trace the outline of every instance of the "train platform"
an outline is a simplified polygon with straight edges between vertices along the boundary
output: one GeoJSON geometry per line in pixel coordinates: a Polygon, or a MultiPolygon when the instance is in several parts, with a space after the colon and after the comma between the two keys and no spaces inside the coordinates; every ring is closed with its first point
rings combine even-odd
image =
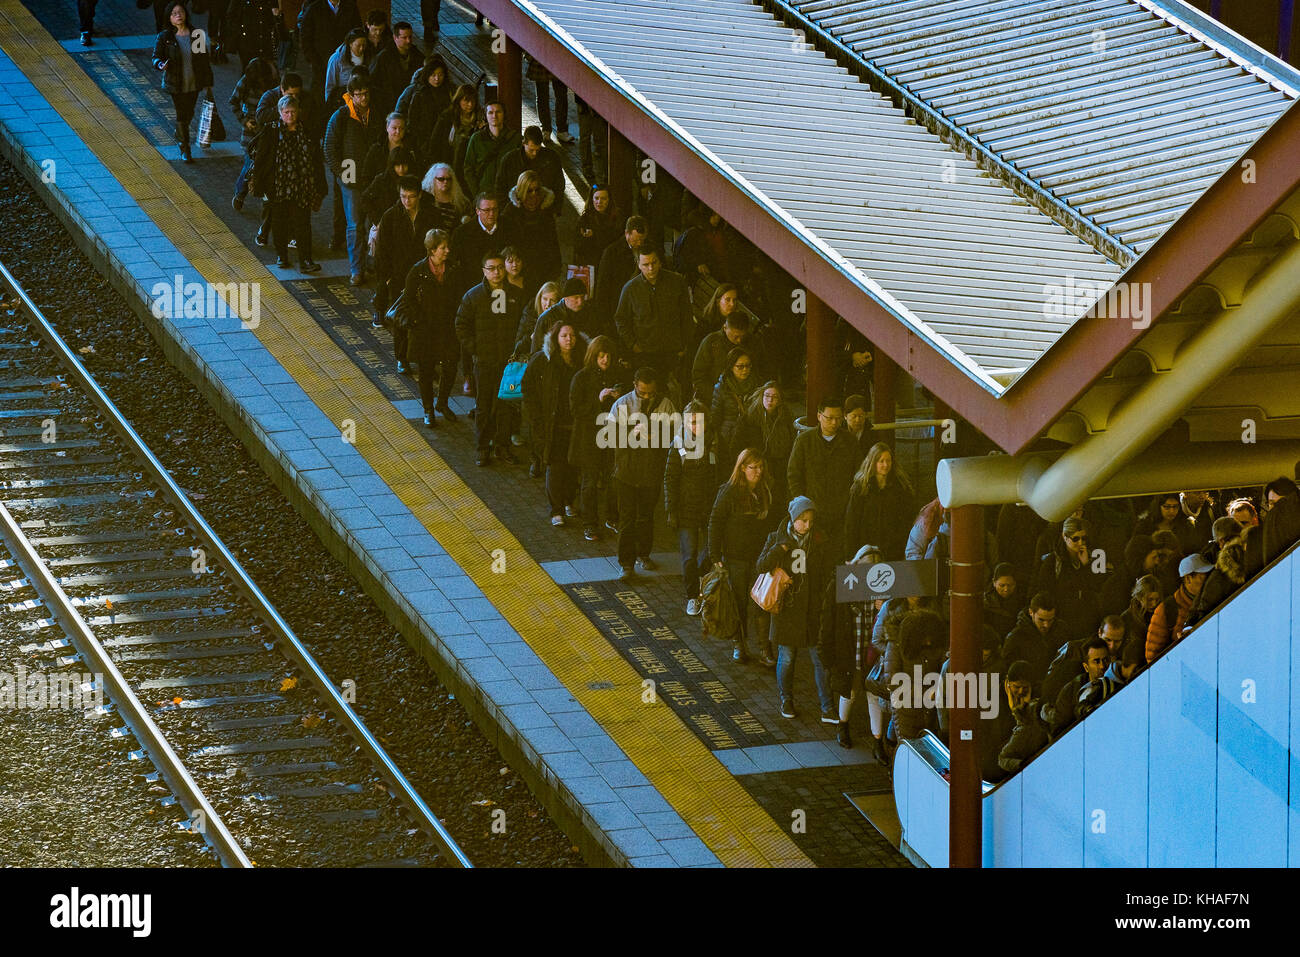
{"type": "MultiPolygon", "coordinates": [[[[0,148],[30,179],[82,247],[151,325],[173,362],[186,371],[294,503],[458,697],[593,862],[637,866],[904,866],[907,861],[858,808],[893,806],[889,778],[867,755],[865,713],[854,714],[855,749],[838,748],[832,728],[819,723],[808,665],[801,666],[796,689],[802,717],[782,719],[772,671],[731,662],[730,645],[701,638],[699,621],[685,615],[675,540],[664,525],[655,532],[661,571],[621,583],[612,540],[587,544],[576,527],[551,528],[542,484],[522,466],[475,469],[469,419],[425,431],[414,380],[396,375],[389,333],[370,327],[369,291],[349,287],[345,257],[328,251],[330,199],[314,220],[322,273],[313,279],[273,269],[274,253],[254,246],[259,203],[237,214],[229,203],[243,154],[233,140],[194,152],[196,163],[182,166],[169,134],[171,109],[150,62],[152,15],[120,0],[99,0],[95,46],[80,47],[74,10],[69,5],[0,0],[0,148]],[[207,305],[187,308],[190,282],[257,298],[256,322],[207,305]],[[182,291],[175,308],[154,310],[164,289],[182,291]]],[[[443,6],[444,38],[458,83],[475,64],[492,73],[491,35],[474,29],[472,12],[452,2],[443,6]]],[[[230,127],[226,100],[237,76],[234,65],[217,68],[216,98],[230,127]]],[[[393,4],[393,19],[419,20],[417,4],[393,4]]],[[[565,168],[574,174],[577,150],[568,149],[565,168]]],[[[452,408],[465,414],[472,401],[456,397],[452,408]]]]}

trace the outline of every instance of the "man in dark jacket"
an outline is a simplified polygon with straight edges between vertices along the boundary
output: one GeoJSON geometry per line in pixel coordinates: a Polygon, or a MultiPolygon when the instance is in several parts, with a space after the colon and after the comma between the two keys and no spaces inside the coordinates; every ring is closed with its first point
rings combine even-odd
{"type": "Polygon", "coordinates": [[[1055,650],[1063,644],[1062,630],[1056,623],[1056,602],[1049,593],[1038,593],[1033,596],[1027,609],[1021,612],[1015,627],[1006,637],[1000,654],[1004,661],[1023,661],[1028,669],[1029,680],[1039,686],[1044,679],[1055,650]]]}
{"type": "Polygon", "coordinates": [[[455,320],[456,333],[464,351],[474,359],[476,394],[475,428],[478,466],[488,466],[493,447],[497,458],[514,465],[515,459],[510,449],[509,429],[510,418],[505,409],[498,409],[498,394],[502,373],[513,352],[514,338],[523,304],[522,296],[506,281],[504,259],[500,252],[488,252],[482,258],[483,282],[469,290],[461,301],[455,320]]]}
{"type": "MultiPolygon", "coordinates": [[[[364,185],[361,181],[362,168],[369,148],[384,131],[369,103],[370,89],[368,78],[358,75],[350,78],[344,104],[331,117],[326,133],[324,151],[328,170],[335,177],[336,200],[341,200],[342,212],[346,222],[346,241],[352,285],[357,286],[364,283],[367,245],[362,195],[364,185]]],[[[339,203],[336,202],[336,243],[339,203]]]]}
{"type": "Polygon", "coordinates": [[[501,199],[494,193],[486,192],[478,195],[475,205],[476,216],[455,229],[452,236],[451,267],[453,271],[453,280],[462,292],[476,284],[481,276],[481,261],[486,252],[500,252],[512,244],[516,238],[508,223],[500,222],[501,199]]]}
{"type": "Polygon", "coordinates": [[[519,177],[524,171],[531,170],[538,172],[544,186],[555,195],[557,204],[563,202],[565,181],[561,162],[557,154],[545,145],[543,132],[538,126],[529,126],[524,131],[521,146],[501,158],[496,180],[496,191],[506,196],[516,185],[519,177]]]}
{"type": "Polygon", "coordinates": [[[687,614],[694,616],[700,612],[700,569],[707,567],[707,526],[719,483],[718,469],[714,456],[704,448],[704,413],[701,406],[687,404],[683,419],[683,429],[668,456],[664,476],[664,501],[668,527],[677,530],[682,565],[687,614]]]}
{"type": "Polygon", "coordinates": [[[613,402],[606,433],[615,435],[613,481],[617,496],[619,520],[618,561],[623,570],[622,580],[631,580],[635,575],[635,565],[639,563],[642,569],[652,572],[657,566],[651,556],[653,541],[653,514],[665,471],[665,461],[673,440],[671,424],[676,417],[676,409],[671,400],[663,396],[659,386],[660,373],[650,367],[640,367],[634,375],[634,390],[613,402]]]}
{"type": "Polygon", "coordinates": [[[1055,699],[1044,694],[1040,715],[1052,738],[1060,737],[1076,720],[1076,708],[1081,692],[1091,681],[1100,681],[1110,664],[1111,654],[1107,641],[1100,637],[1095,637],[1085,642],[1080,652],[1080,660],[1076,665],[1076,671],[1057,691],[1055,699]]]}
{"type": "Polygon", "coordinates": [[[1263,537],[1264,563],[1268,564],[1285,551],[1300,538],[1300,491],[1294,481],[1280,476],[1265,487],[1265,499],[1269,507],[1263,519],[1263,537]]]}
{"type": "Polygon", "coordinates": [[[342,43],[349,31],[362,25],[355,0],[311,0],[300,11],[298,22],[301,49],[312,69],[311,93],[323,105],[326,67],[330,57],[342,43]]]}
{"type": "Polygon", "coordinates": [[[256,57],[262,57],[271,63],[277,62],[279,47],[285,36],[284,24],[280,14],[279,0],[232,0],[222,26],[221,46],[224,52],[237,54],[240,60],[241,72],[246,72],[248,63],[256,57]]]}
{"type": "Polygon", "coordinates": [[[666,384],[670,376],[679,372],[687,345],[691,340],[694,318],[686,283],[680,275],[662,268],[662,257],[654,247],[642,247],[637,254],[639,274],[623,287],[615,314],[615,322],[619,337],[635,364],[648,364],[660,371],[666,384]]]}
{"type": "Polygon", "coordinates": [[[539,329],[543,338],[557,322],[571,325],[580,333],[589,339],[595,336],[589,326],[589,312],[586,307],[587,289],[584,280],[576,276],[565,281],[562,288],[561,299],[539,316],[534,325],[530,327],[528,313],[521,316],[521,322],[516,334],[516,353],[529,354],[538,351],[533,347],[535,340],[539,329]]]}
{"type": "Polygon", "coordinates": [[[622,290],[628,281],[637,275],[637,253],[645,242],[648,228],[645,218],[633,215],[626,220],[623,237],[608,245],[602,253],[596,271],[595,306],[602,333],[613,334],[614,316],[622,290]]]}
{"type": "Polygon", "coordinates": [[[736,309],[724,319],[722,328],[709,333],[701,341],[694,358],[691,375],[694,396],[705,402],[710,402],[719,377],[725,370],[727,356],[732,348],[743,347],[750,352],[754,367],[751,376],[757,381],[765,381],[767,366],[763,359],[760,344],[752,333],[749,313],[736,309]]]}
{"type": "Polygon", "coordinates": [[[817,415],[819,428],[807,430],[797,437],[790,455],[787,478],[791,497],[805,495],[822,504],[823,514],[840,516],[839,522],[827,523],[826,529],[837,556],[842,552],[843,520],[853,478],[860,463],[854,444],[843,434],[843,400],[836,396],[825,396],[819,402],[817,415]]]}
{"type": "Polygon", "coordinates": [[[1062,646],[1049,667],[1042,685],[1042,698],[1045,703],[1044,707],[1056,701],[1062,688],[1078,675],[1085,658],[1085,649],[1098,639],[1105,644],[1110,660],[1120,660],[1127,638],[1124,620],[1120,615],[1109,615],[1104,620],[1096,635],[1090,638],[1071,641],[1062,646]]]}
{"type": "Polygon", "coordinates": [[[505,107],[499,102],[491,102],[485,106],[486,127],[475,132],[469,139],[464,160],[464,175],[468,192],[475,194],[495,189],[501,162],[510,152],[518,147],[520,140],[517,126],[512,130],[508,128],[505,107]]]}
{"type": "MultiPolygon", "coordinates": [[[[393,110],[400,96],[413,80],[415,74],[424,65],[424,54],[414,42],[414,33],[411,24],[405,21],[400,21],[393,25],[393,41],[391,45],[381,50],[372,63],[370,70],[373,90],[374,108],[379,115],[386,115],[393,110]]],[[[423,148],[423,142],[413,142],[414,147],[423,148]]]]}
{"type": "MultiPolygon", "coordinates": [[[[409,175],[398,178],[399,201],[383,213],[378,226],[375,260],[377,284],[374,300],[375,318],[381,321],[390,305],[402,292],[411,266],[425,257],[424,239],[427,233],[436,227],[436,217],[429,203],[423,201],[424,194],[416,177],[409,175]]],[[[392,330],[398,374],[405,374],[409,371],[407,363],[408,332],[403,323],[397,322],[392,330]]]]}

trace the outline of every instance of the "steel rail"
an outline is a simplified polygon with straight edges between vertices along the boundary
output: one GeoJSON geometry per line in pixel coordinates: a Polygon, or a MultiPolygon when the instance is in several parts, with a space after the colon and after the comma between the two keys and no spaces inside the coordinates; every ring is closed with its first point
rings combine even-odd
{"type": "Polygon", "coordinates": [[[115,703],[123,719],[192,821],[199,820],[195,827],[226,867],[249,868],[253,866],[240,846],[113,662],[45,565],[5,505],[0,502],[0,534],[36,592],[63,629],[88,666],[102,678],[105,693],[115,703]]]}
{"type": "Polygon", "coordinates": [[[0,279],[18,298],[21,308],[102,414],[137,454],[149,475],[227,569],[235,586],[267,623],[284,654],[312,679],[367,757],[376,764],[396,795],[406,804],[446,858],[464,868],[474,866],[428,806],[331,682],[327,675],[219,537],[90,374],[4,264],[0,262],[0,279]]]}

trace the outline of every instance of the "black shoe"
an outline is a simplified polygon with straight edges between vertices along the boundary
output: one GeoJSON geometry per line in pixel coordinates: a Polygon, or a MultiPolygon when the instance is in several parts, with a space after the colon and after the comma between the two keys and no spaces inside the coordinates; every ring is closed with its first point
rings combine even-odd
{"type": "Polygon", "coordinates": [[[435,405],[435,411],[439,413],[449,422],[453,422],[457,421],[457,415],[452,411],[448,405],[435,405]]]}
{"type": "Polygon", "coordinates": [[[91,34],[87,31],[82,31],[80,37],[81,45],[88,47],[92,45],[91,34]]]}
{"type": "Polygon", "coordinates": [[[485,450],[478,452],[476,459],[476,465],[479,467],[487,467],[490,463],[490,458],[489,453],[485,450]]]}
{"type": "Polygon", "coordinates": [[[495,449],[496,457],[501,461],[509,465],[514,465],[518,464],[518,460],[509,448],[502,446],[495,449]]]}
{"type": "Polygon", "coordinates": [[[400,375],[410,375],[411,371],[409,365],[403,361],[398,361],[397,366],[397,373],[400,375]]]}
{"type": "Polygon", "coordinates": [[[430,429],[436,428],[436,420],[433,413],[425,413],[423,419],[423,424],[430,429]]]}
{"type": "Polygon", "coordinates": [[[596,529],[588,527],[589,528],[584,528],[583,535],[585,540],[591,542],[596,542],[600,540],[600,536],[596,529]]]}
{"type": "Polygon", "coordinates": [[[840,722],[837,737],[838,744],[843,748],[850,750],[853,746],[848,722],[840,722]]]}
{"type": "Polygon", "coordinates": [[[797,717],[797,711],[792,701],[782,701],[781,708],[782,717],[787,718],[793,718],[797,717]]]}
{"type": "Polygon", "coordinates": [[[529,464],[529,477],[535,479],[540,478],[542,475],[541,463],[535,460],[529,464]]]}
{"type": "Polygon", "coordinates": [[[267,245],[269,238],[267,234],[263,231],[259,230],[255,237],[255,244],[259,247],[264,247],[267,245]]]}
{"type": "Polygon", "coordinates": [[[282,256],[277,259],[276,265],[278,268],[285,269],[291,268],[291,263],[287,258],[282,256]]]}
{"type": "Polygon", "coordinates": [[[659,566],[651,557],[648,556],[643,558],[638,559],[637,562],[642,570],[652,572],[657,570],[659,566]]]}
{"type": "Polygon", "coordinates": [[[309,260],[302,263],[300,267],[302,272],[307,273],[315,273],[321,271],[322,267],[320,264],[309,260]]]}
{"type": "Polygon", "coordinates": [[[236,194],[231,201],[233,209],[237,212],[241,212],[245,204],[245,194],[236,194]]]}
{"type": "Polygon", "coordinates": [[[180,149],[180,153],[182,161],[187,164],[193,163],[190,146],[186,145],[182,145],[180,149]]]}

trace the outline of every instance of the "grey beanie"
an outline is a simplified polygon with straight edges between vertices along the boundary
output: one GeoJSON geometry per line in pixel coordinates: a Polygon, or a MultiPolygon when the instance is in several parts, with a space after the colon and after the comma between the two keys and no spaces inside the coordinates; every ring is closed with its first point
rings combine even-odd
{"type": "Polygon", "coordinates": [[[812,500],[806,496],[797,496],[789,502],[788,511],[789,515],[792,522],[805,512],[816,508],[812,500]]]}

